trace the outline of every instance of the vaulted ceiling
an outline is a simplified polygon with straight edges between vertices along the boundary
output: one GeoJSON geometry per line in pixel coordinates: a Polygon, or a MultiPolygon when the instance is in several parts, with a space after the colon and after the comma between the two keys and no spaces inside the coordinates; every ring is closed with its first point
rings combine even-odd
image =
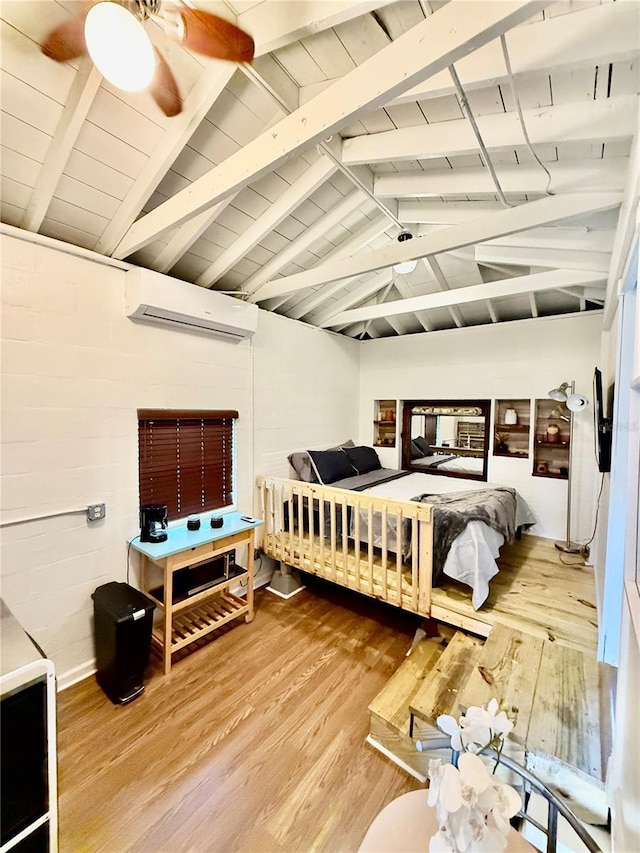
{"type": "Polygon", "coordinates": [[[126,94],[104,80],[88,58],[59,65],[41,54],[39,46],[49,29],[78,11],[78,4],[64,0],[2,0],[1,13],[2,222],[253,301],[268,310],[356,337],[378,337],[602,309],[619,276],[621,259],[616,227],[633,163],[629,161],[638,126],[640,4],[634,0],[562,0],[558,2],[459,0],[238,0],[190,3],[234,21],[255,38],[257,58],[247,67],[188,53],[150,20],[145,25],[175,72],[184,100],[183,113],[167,119],[147,93],[126,94]],[[415,270],[402,274],[393,265],[417,258],[415,270]],[[414,239],[398,242],[401,230],[410,230],[414,239]]]}

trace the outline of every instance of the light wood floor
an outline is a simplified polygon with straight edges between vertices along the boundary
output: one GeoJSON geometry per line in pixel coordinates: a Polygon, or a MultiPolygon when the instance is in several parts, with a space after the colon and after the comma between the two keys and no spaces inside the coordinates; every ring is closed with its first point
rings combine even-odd
{"type": "Polygon", "coordinates": [[[490,581],[490,594],[478,612],[473,609],[468,587],[448,580],[432,592],[432,602],[435,612],[438,606],[460,614],[463,628],[465,618],[482,620],[490,625],[500,623],[540,638],[595,656],[597,644],[597,618],[595,580],[592,567],[583,565],[580,556],[562,554],[554,545],[554,541],[533,536],[525,536],[503,547],[498,562],[500,573],[490,581]]]}
{"type": "Polygon", "coordinates": [[[154,662],[145,693],[129,706],[114,707],[91,678],[59,694],[60,853],[145,851],[217,851],[247,853],[265,852],[356,851],[372,819],[387,802],[420,784],[364,743],[369,724],[368,705],[402,661],[420,618],[312,578],[308,589],[286,602],[263,590],[256,594],[256,618],[249,626],[243,622],[178,663],[168,676],[161,675],[160,661],[154,662]]]}

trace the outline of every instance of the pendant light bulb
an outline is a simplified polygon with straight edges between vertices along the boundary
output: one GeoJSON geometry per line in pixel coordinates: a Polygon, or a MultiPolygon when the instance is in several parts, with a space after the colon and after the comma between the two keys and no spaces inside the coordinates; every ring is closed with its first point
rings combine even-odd
{"type": "Polygon", "coordinates": [[[140,91],[148,87],[154,76],[156,63],[153,46],[141,22],[130,12],[119,4],[106,0],[93,5],[85,18],[85,39],[90,57],[102,75],[117,88],[131,92],[140,91]]]}
{"type": "MultiPolygon", "coordinates": [[[[400,274],[408,274],[414,271],[417,265],[417,260],[414,259],[406,261],[394,265],[393,269],[400,274]]],[[[410,232],[405,230],[400,232],[397,238],[398,242],[401,243],[414,237],[410,232]]]]}

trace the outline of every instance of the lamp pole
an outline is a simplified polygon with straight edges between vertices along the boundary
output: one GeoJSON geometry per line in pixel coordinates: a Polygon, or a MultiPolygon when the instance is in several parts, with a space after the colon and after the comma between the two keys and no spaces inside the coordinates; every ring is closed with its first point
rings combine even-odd
{"type": "MultiPolygon", "coordinates": [[[[568,466],[567,489],[567,507],[566,530],[566,541],[562,542],[556,542],[555,547],[564,553],[575,554],[580,553],[580,545],[571,541],[571,503],[572,481],[572,459],[574,450],[573,445],[574,419],[574,415],[573,411],[569,410],[569,447],[568,466]]],[[[567,398],[575,393],[575,382],[572,380],[570,384],[570,394],[567,394],[567,398]]]]}

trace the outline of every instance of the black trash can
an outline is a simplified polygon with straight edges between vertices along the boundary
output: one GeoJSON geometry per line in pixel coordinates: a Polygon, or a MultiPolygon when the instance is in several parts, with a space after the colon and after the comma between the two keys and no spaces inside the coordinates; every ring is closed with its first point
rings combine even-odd
{"type": "Polygon", "coordinates": [[[92,595],[94,603],[94,626],[98,684],[114,704],[124,704],[133,700],[144,691],[144,673],[149,659],[153,618],[155,604],[140,591],[123,582],[110,582],[97,588],[92,595]]]}

